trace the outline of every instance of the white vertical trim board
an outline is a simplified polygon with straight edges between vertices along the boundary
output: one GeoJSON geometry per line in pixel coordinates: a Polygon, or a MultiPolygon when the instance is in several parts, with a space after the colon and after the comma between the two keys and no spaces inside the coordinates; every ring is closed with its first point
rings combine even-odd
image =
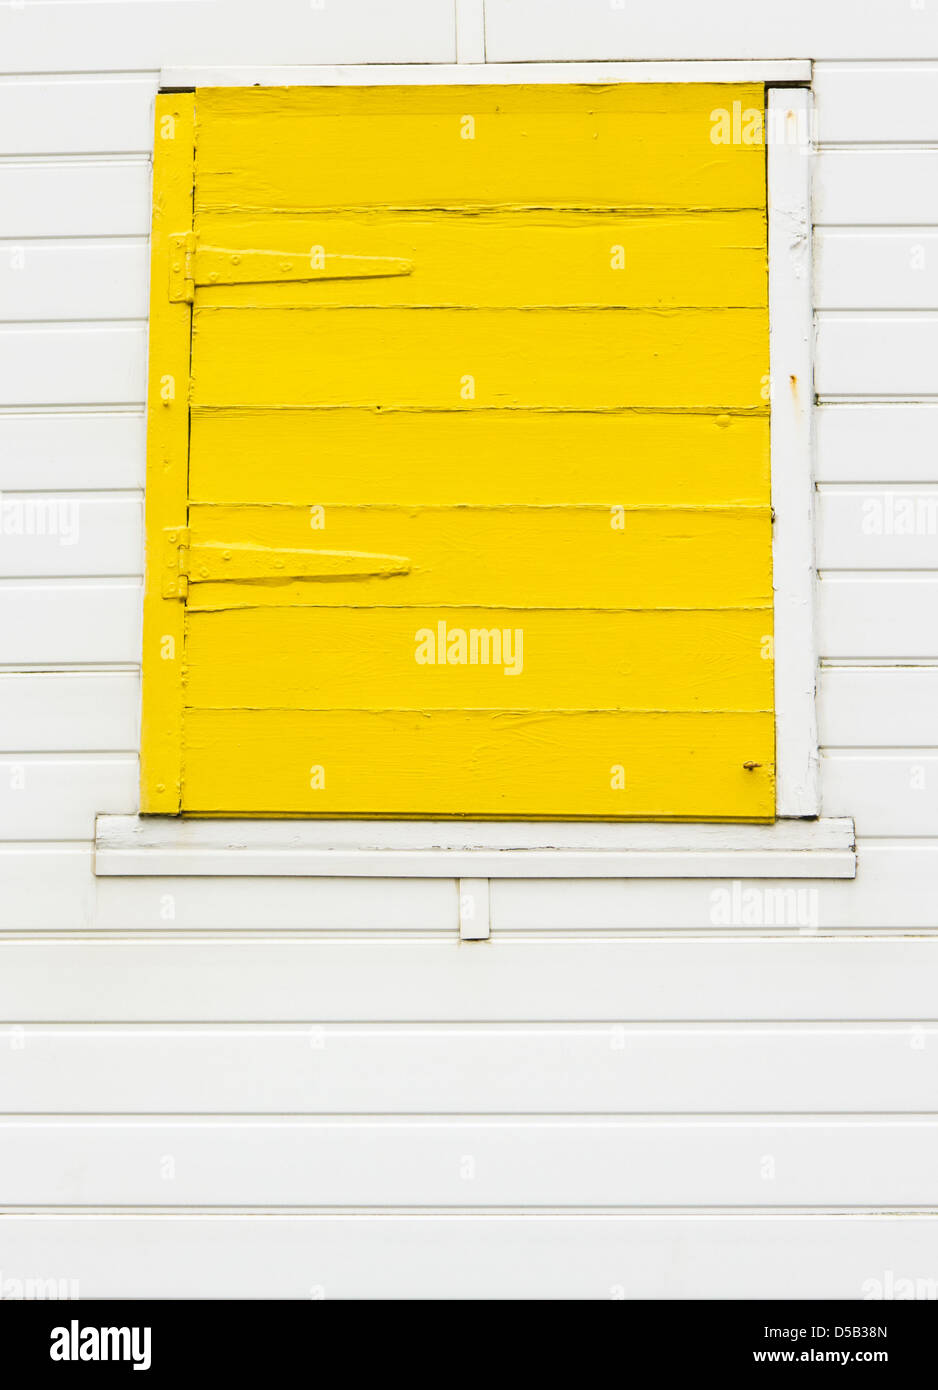
{"type": "Polygon", "coordinates": [[[485,29],[484,0],[455,0],[456,46],[457,63],[485,63],[485,29]]]}
{"type": "Polygon", "coordinates": [[[769,137],[767,142],[771,401],[771,469],[774,522],[773,563],[775,598],[775,666],[777,815],[799,817],[816,816],[820,809],[815,695],[817,662],[815,631],[814,498],[812,454],[813,376],[812,351],[813,329],[811,231],[811,183],[813,150],[809,138],[814,99],[809,91],[776,89],[767,92],[769,137]]]}

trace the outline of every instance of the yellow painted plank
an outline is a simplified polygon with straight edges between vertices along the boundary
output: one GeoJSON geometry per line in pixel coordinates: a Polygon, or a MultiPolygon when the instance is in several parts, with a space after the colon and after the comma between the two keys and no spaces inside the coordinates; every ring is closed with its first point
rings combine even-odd
{"type": "Polygon", "coordinates": [[[479,307],[589,304],[632,307],[764,307],[767,303],[766,221],[763,210],[649,217],[620,217],[590,213],[533,212],[490,214],[320,214],[301,219],[280,215],[249,217],[227,214],[202,214],[195,223],[200,245],[282,253],[296,265],[322,264],[328,256],[398,257],[413,263],[412,272],[403,276],[206,286],[196,290],[199,305],[465,305],[479,307]]]}
{"type": "Polygon", "coordinates": [[[146,502],[146,571],[143,618],[143,689],[140,796],[142,812],[178,813],[180,803],[182,676],[185,607],[180,600],[162,597],[161,572],[165,544],[164,529],[185,525],[187,504],[188,396],[191,309],[187,303],[169,303],[170,237],[191,228],[193,175],[193,95],[169,94],[156,97],[151,263],[146,502]]]}
{"type": "Polygon", "coordinates": [[[761,605],[771,601],[771,521],[769,508],[632,510],[621,514],[610,506],[454,508],[373,506],[329,507],[323,515],[295,507],[208,506],[193,504],[189,510],[192,546],[204,543],[360,551],[405,557],[412,567],[406,574],[347,580],[251,583],[205,582],[193,571],[188,602],[189,609],[292,604],[371,606],[454,605],[557,607],[716,607],[761,605]]]}
{"type": "Polygon", "coordinates": [[[468,817],[768,819],[774,812],[774,726],[771,714],[652,714],[449,711],[252,711],[188,710],[186,714],[186,776],[184,809],[194,813],[248,815],[468,817]]]}
{"type": "Polygon", "coordinates": [[[187,642],[186,704],[222,708],[462,708],[770,711],[773,703],[772,610],[610,612],[459,608],[399,609],[306,608],[238,610],[191,614],[187,642]]]}
{"type": "Polygon", "coordinates": [[[377,503],[467,503],[604,501],[608,504],[709,505],[770,502],[769,416],[565,412],[493,410],[466,411],[288,410],[193,409],[191,418],[190,494],[193,501],[320,504],[324,507],[364,499],[377,503]],[[482,467],[481,460],[510,459],[510,467],[482,467]]]}
{"type": "Polygon", "coordinates": [[[707,406],[760,408],[769,365],[766,310],[515,310],[383,309],[260,310],[196,308],[193,317],[193,401],[200,404],[374,404],[430,407],[553,406],[604,408],[626,405],[678,408],[707,406]]]}
{"type": "Polygon", "coordinates": [[[218,207],[306,209],[355,206],[565,205],[611,207],[763,207],[765,199],[764,149],[760,144],[714,144],[715,110],[764,107],[764,91],[760,85],[636,84],[603,87],[569,85],[513,87],[203,89],[198,92],[197,212],[218,207]]]}

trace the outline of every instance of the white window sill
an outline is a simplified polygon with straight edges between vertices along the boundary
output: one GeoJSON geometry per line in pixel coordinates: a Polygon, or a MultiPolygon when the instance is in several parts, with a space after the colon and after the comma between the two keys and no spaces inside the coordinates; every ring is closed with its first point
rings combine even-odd
{"type": "Polygon", "coordinates": [[[781,820],[771,825],[637,823],[235,820],[209,820],[103,815],[96,820],[95,873],[100,876],[180,876],[544,878],[854,878],[856,873],[854,825],[851,819],[781,820]]]}

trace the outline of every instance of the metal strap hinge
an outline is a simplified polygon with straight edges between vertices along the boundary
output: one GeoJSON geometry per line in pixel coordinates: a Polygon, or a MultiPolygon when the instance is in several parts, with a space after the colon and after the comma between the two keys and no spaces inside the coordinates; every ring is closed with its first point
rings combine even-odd
{"type": "Polygon", "coordinates": [[[240,250],[200,245],[192,231],[170,236],[169,298],[171,302],[193,302],[196,287],[262,283],[304,282],[358,278],[379,278],[412,274],[413,262],[403,258],[323,254],[321,246],[302,253],[259,250],[240,250]]]}
{"type": "Polygon", "coordinates": [[[164,528],[163,535],[163,556],[161,570],[161,592],[163,597],[185,599],[188,592],[187,557],[190,540],[190,531],[188,527],[164,528]]]}

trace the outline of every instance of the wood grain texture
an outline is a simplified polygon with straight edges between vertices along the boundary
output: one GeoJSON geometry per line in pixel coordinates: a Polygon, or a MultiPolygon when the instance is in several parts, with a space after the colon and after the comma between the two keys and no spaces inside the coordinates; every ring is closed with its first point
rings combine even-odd
{"type": "Polygon", "coordinates": [[[496,711],[331,710],[327,711],[187,710],[185,717],[185,807],[193,813],[335,815],[360,815],[364,785],[368,813],[385,816],[455,815],[631,818],[770,819],[774,812],[774,722],[771,714],[638,714],[537,711],[517,713],[504,707],[496,711]]]}
{"type": "Polygon", "coordinates": [[[200,243],[239,250],[270,250],[310,259],[311,247],[322,247],[322,255],[394,256],[412,261],[412,273],[388,278],[324,280],[289,284],[207,285],[198,297],[201,305],[243,307],[358,305],[389,306],[468,305],[478,308],[554,305],[613,307],[696,308],[764,307],[766,290],[766,231],[764,210],[708,211],[660,216],[524,209],[470,215],[365,211],[355,216],[321,212],[302,219],[285,215],[252,216],[232,211],[200,215],[194,220],[200,243]]]}
{"type": "Polygon", "coordinates": [[[500,406],[612,409],[628,406],[687,409],[700,408],[765,410],[761,390],[768,367],[766,310],[742,309],[683,311],[625,310],[622,315],[596,310],[526,309],[321,309],[307,315],[290,309],[199,308],[193,314],[192,398],[195,405],[336,405],[465,409],[500,406]],[[474,379],[474,397],[465,396],[467,377],[474,379]]]}
{"type": "Polygon", "coordinates": [[[410,563],[409,571],[370,578],[265,583],[213,580],[192,569],[188,610],[258,606],[424,606],[429,604],[558,608],[671,607],[771,607],[770,514],[768,506],[636,509],[617,514],[614,503],[553,506],[437,507],[371,504],[362,496],[358,506],[329,506],[322,529],[311,527],[311,507],[190,506],[191,544],[355,552],[400,557],[410,563]]]}
{"type": "Polygon", "coordinates": [[[753,84],[731,88],[695,84],[589,87],[573,85],[536,87],[338,88],[201,89],[199,96],[200,131],[196,165],[196,214],[225,207],[295,210],[351,206],[424,207],[488,205],[685,208],[700,207],[764,208],[764,150],[756,144],[714,144],[711,109],[725,105],[726,96],[761,110],[764,90],[753,84]],[[266,135],[269,120],[277,120],[278,142],[274,149],[266,135]],[[618,158],[623,147],[630,151],[627,165],[618,158]]]}
{"type": "Polygon", "coordinates": [[[510,698],[516,708],[620,709],[731,708],[754,711],[772,709],[772,662],[763,658],[770,615],[767,610],[595,612],[587,623],[579,610],[409,609],[290,607],[275,612],[259,607],[213,613],[193,612],[188,620],[186,702],[190,706],[326,708],[330,699],[340,707],[385,707],[392,697],[410,708],[486,708],[510,698]],[[508,695],[502,666],[396,663],[392,687],[388,669],[389,651],[415,651],[415,631],[428,628],[435,633],[441,619],[449,629],[513,628],[520,621],[524,630],[523,670],[508,695]],[[316,653],[308,668],[297,668],[296,651],[316,653]]]}
{"type": "Polygon", "coordinates": [[[403,501],[430,504],[560,503],[577,499],[582,485],[570,468],[571,454],[581,451],[589,460],[590,499],[637,505],[763,504],[769,495],[769,417],[723,412],[703,414],[489,409],[424,411],[360,410],[194,409],[191,413],[190,499],[195,503],[296,504],[313,499],[317,505],[403,501]],[[511,469],[478,468],[478,462],[501,448],[511,457],[511,469]],[[355,469],[347,467],[349,454],[355,458],[355,469]]]}

